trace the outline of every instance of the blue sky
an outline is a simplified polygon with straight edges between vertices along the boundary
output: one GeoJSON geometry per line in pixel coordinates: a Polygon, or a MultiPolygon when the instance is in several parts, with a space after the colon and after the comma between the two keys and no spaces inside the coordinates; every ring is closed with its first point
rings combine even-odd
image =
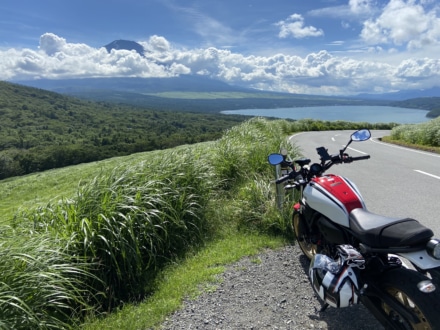
{"type": "Polygon", "coordinates": [[[166,77],[182,74],[201,74],[235,84],[270,90],[331,95],[385,92],[416,88],[423,89],[440,85],[440,6],[435,0],[270,0],[143,0],[81,0],[71,1],[49,0],[2,0],[0,4],[0,79],[13,81],[24,79],[106,76],[166,77]],[[148,52],[146,58],[125,50],[106,54],[101,47],[117,39],[125,39],[140,42],[148,52]]]}
{"type": "Polygon", "coordinates": [[[318,43],[330,43],[336,40],[357,37],[350,30],[342,28],[339,23],[330,17],[309,14],[312,10],[325,8],[330,5],[337,8],[345,2],[289,0],[243,0],[229,1],[199,0],[193,1],[183,0],[114,0],[90,1],[79,0],[75,1],[39,0],[3,0],[0,6],[0,38],[2,47],[36,47],[42,34],[50,32],[63,37],[73,43],[85,43],[91,46],[100,47],[116,39],[145,40],[152,35],[162,36],[173,43],[188,47],[201,47],[212,46],[221,48],[230,47],[240,52],[244,50],[252,53],[254,48],[265,50],[267,43],[272,43],[279,47],[293,48],[305,46],[316,48],[318,43]],[[299,42],[286,38],[277,38],[280,28],[276,24],[282,21],[287,21],[292,14],[302,15],[307,27],[314,26],[319,34],[317,39],[304,36],[299,42]]]}

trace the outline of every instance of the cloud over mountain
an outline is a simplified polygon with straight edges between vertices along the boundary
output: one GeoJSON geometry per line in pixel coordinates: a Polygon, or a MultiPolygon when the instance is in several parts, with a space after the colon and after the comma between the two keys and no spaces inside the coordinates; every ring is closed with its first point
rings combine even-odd
{"type": "MultiPolygon", "coordinates": [[[[207,9],[202,4],[193,8],[178,6],[172,0],[163,3],[173,10],[187,16],[185,23],[190,24],[197,18],[197,22],[190,26],[205,41],[196,46],[179,43],[157,33],[136,41],[144,49],[122,49],[116,46],[107,48],[69,41],[61,35],[48,32],[40,36],[38,47],[12,48],[0,47],[0,80],[25,80],[42,78],[129,77],[170,77],[186,74],[203,75],[246,87],[296,93],[323,94],[347,94],[385,92],[409,89],[423,89],[439,86],[440,76],[440,6],[433,0],[391,0],[387,1],[361,0],[347,0],[330,7],[307,10],[286,12],[274,19],[267,18],[253,21],[239,30],[223,20],[230,12],[222,13],[223,7],[215,5],[216,17],[207,14],[207,9]],[[341,39],[335,31],[337,25],[339,33],[349,31],[351,38],[341,39]],[[258,39],[258,48],[249,49],[257,44],[258,39]]],[[[247,7],[248,12],[250,17],[252,7],[247,7]]],[[[235,19],[237,25],[241,19],[235,19]]]]}

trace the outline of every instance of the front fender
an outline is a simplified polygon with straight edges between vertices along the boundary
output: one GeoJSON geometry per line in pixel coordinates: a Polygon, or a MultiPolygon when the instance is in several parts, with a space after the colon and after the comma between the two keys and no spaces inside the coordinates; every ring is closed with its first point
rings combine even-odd
{"type": "Polygon", "coordinates": [[[421,250],[419,251],[404,253],[398,253],[398,255],[402,256],[421,269],[426,270],[438,267],[440,267],[440,260],[435,259],[429,255],[427,251],[425,250],[421,250]]]}

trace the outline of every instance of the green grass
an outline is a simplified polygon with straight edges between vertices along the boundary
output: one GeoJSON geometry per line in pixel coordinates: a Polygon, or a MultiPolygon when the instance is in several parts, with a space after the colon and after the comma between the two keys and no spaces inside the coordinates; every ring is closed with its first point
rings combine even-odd
{"type": "Polygon", "coordinates": [[[1,278],[0,285],[0,329],[29,329],[33,328],[46,329],[66,328],[66,326],[74,326],[81,316],[89,312],[88,289],[84,279],[95,280],[94,276],[89,270],[87,264],[76,257],[66,253],[64,246],[52,237],[43,235],[31,236],[20,235],[13,238],[13,242],[3,236],[0,245],[1,278]]]}
{"type": "Polygon", "coordinates": [[[9,223],[11,218],[20,210],[32,208],[36,206],[42,206],[50,202],[74,196],[80,186],[85,184],[101,173],[107,172],[114,168],[127,164],[139,162],[155,152],[141,153],[123,157],[117,157],[101,161],[84,164],[36,173],[24,176],[9,178],[0,181],[0,220],[0,224],[4,224],[9,223]]]}

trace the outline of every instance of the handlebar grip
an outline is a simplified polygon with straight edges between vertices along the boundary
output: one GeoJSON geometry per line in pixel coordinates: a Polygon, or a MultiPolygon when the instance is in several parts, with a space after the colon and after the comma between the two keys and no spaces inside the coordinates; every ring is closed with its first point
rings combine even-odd
{"type": "Polygon", "coordinates": [[[351,160],[354,161],[361,160],[365,160],[370,158],[370,155],[364,155],[366,156],[351,157],[351,160]]]}

